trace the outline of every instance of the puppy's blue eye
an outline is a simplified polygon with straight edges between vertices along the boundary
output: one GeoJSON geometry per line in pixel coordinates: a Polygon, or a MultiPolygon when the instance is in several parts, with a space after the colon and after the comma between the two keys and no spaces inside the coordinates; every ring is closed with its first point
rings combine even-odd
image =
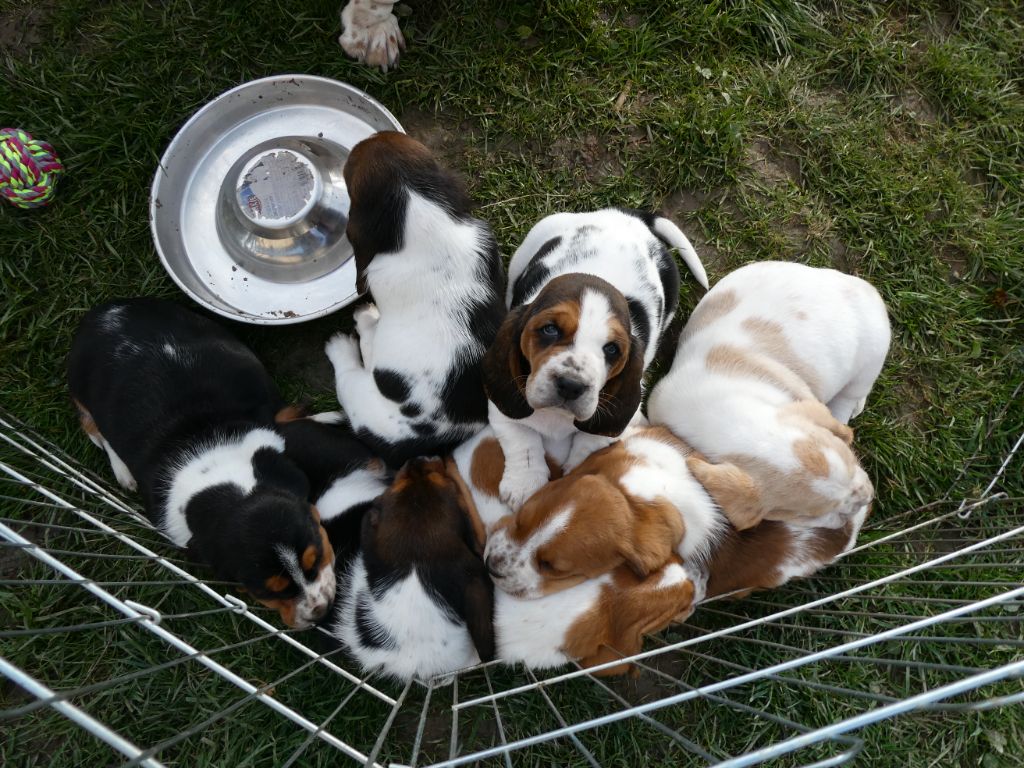
{"type": "Polygon", "coordinates": [[[618,358],[620,354],[620,350],[619,345],[613,342],[609,342],[603,346],[603,353],[608,361],[612,361],[618,358]]]}
{"type": "Polygon", "coordinates": [[[540,328],[539,331],[542,336],[549,338],[556,338],[560,335],[560,331],[557,325],[553,323],[548,323],[540,328]]]}

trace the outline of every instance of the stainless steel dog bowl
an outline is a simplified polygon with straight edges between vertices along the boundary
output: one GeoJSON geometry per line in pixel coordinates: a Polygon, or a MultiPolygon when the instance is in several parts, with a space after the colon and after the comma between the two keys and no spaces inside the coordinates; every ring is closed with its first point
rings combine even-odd
{"type": "Polygon", "coordinates": [[[352,146],[379,130],[403,130],[392,114],[375,100],[352,86],[325,78],[297,75],[266,78],[237,86],[203,107],[182,127],[165,152],[153,182],[150,203],[150,222],[156,248],[164,267],[179,286],[202,306],[232,319],[259,324],[288,324],[323,316],[357,299],[355,263],[345,234],[349,201],[341,170],[352,146]]]}

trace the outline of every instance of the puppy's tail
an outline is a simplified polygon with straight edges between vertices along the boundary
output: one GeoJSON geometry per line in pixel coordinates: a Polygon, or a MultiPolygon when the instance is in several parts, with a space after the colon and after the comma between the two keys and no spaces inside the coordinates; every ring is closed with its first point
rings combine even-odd
{"type": "Polygon", "coordinates": [[[657,236],[670,246],[678,249],[685,263],[697,280],[700,285],[706,289],[710,287],[705,269],[697,253],[686,236],[675,223],[664,217],[659,216],[655,218],[651,229],[657,236]]]}

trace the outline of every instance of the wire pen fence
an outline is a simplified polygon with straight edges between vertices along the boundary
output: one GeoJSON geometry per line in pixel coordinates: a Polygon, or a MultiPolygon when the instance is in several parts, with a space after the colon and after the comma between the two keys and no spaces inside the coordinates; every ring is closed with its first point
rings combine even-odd
{"type": "Polygon", "coordinates": [[[134,505],[60,449],[0,411],[0,746],[2,762],[12,765],[460,765],[629,765],[794,765],[897,764],[908,743],[938,750],[950,728],[963,728],[965,713],[983,713],[1024,702],[1024,501],[1002,490],[1006,473],[1020,467],[1024,434],[994,464],[990,483],[975,499],[945,498],[902,514],[869,518],[856,547],[817,576],[739,600],[715,599],[703,603],[689,620],[649,639],[643,652],[632,657],[637,676],[603,679],[574,666],[543,673],[491,663],[440,679],[403,684],[364,675],[318,632],[281,629],[269,611],[238,599],[231,584],[216,582],[153,529],[134,505]]]}

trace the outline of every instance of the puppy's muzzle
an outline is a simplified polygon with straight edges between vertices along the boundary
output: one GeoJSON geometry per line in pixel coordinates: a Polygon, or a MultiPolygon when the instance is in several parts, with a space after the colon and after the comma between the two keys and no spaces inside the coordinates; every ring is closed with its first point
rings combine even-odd
{"type": "Polygon", "coordinates": [[[557,394],[567,402],[572,402],[578,399],[587,389],[587,384],[577,379],[564,376],[560,376],[555,379],[555,386],[557,394]]]}

